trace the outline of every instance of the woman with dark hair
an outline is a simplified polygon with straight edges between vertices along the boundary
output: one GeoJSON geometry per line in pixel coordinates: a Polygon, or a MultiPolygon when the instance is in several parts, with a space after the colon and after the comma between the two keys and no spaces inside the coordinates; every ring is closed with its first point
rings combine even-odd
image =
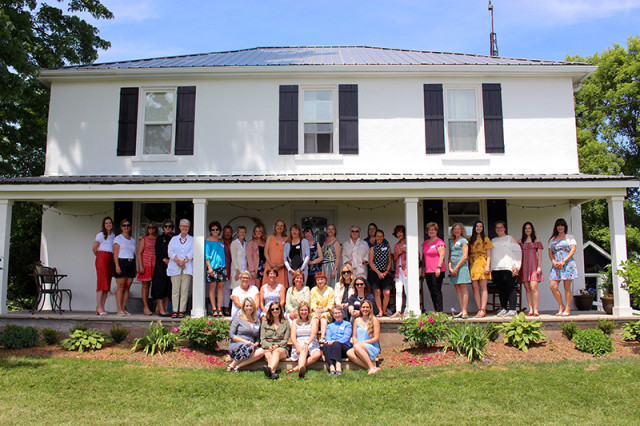
{"type": "Polygon", "coordinates": [[[308,268],[306,284],[310,289],[315,285],[315,281],[314,277],[316,273],[320,272],[322,269],[322,263],[324,259],[321,246],[317,241],[313,240],[313,230],[309,227],[305,227],[303,231],[303,236],[307,241],[309,248],[310,259],[308,263],[308,268]]]}
{"type": "Polygon", "coordinates": [[[433,222],[429,222],[426,226],[428,238],[424,242],[422,246],[422,257],[424,268],[424,274],[426,283],[430,293],[435,312],[443,312],[443,307],[442,284],[446,269],[445,258],[446,245],[443,240],[438,237],[438,233],[439,227],[437,223],[433,222]]]}
{"type": "Polygon", "coordinates": [[[497,221],[495,225],[495,231],[497,235],[492,241],[493,247],[491,261],[492,277],[494,284],[498,287],[501,309],[496,316],[501,317],[510,317],[517,314],[516,305],[515,280],[519,272],[521,265],[521,257],[522,255],[520,246],[514,238],[507,234],[506,222],[502,221],[497,221]]]}
{"type": "Polygon", "coordinates": [[[130,287],[135,277],[136,269],[135,259],[136,247],[135,239],[131,235],[131,221],[128,219],[123,219],[120,224],[122,233],[115,238],[113,244],[113,255],[115,266],[115,276],[117,285],[116,296],[116,301],[118,308],[118,316],[131,315],[125,308],[129,295],[130,287]]]}
{"type": "MultiPolygon", "coordinates": [[[[285,287],[285,289],[288,288],[288,280],[287,273],[284,262],[284,246],[288,241],[286,223],[281,220],[277,220],[274,225],[273,230],[273,234],[266,239],[265,250],[266,268],[271,269],[275,268],[277,271],[277,281],[285,287]]],[[[265,276],[263,279],[263,284],[269,279],[265,276]]]]}
{"type": "Polygon", "coordinates": [[[265,249],[266,235],[264,227],[261,225],[256,225],[253,230],[252,235],[252,239],[247,244],[247,266],[251,275],[252,285],[255,285],[258,289],[262,286],[262,282],[264,274],[266,261],[265,254],[265,249]]]}
{"type": "Polygon", "coordinates": [[[97,234],[92,246],[92,250],[96,258],[95,263],[97,279],[96,302],[97,300],[96,311],[96,315],[107,315],[105,305],[110,288],[114,268],[113,245],[115,237],[113,233],[113,221],[110,216],[102,219],[101,231],[97,234]]]}
{"type": "Polygon", "coordinates": [[[145,227],[145,236],[142,237],[138,245],[137,253],[138,269],[138,275],[137,279],[142,283],[141,290],[141,294],[143,305],[143,314],[147,316],[151,315],[152,312],[149,308],[148,303],[150,286],[153,275],[155,264],[155,244],[158,236],[157,227],[153,222],[149,222],[145,227]]]}
{"type": "Polygon", "coordinates": [[[570,316],[570,306],[572,299],[572,292],[571,288],[572,280],[578,278],[577,266],[573,257],[576,251],[577,243],[575,239],[572,235],[568,234],[568,226],[566,221],[562,218],[556,220],[552,234],[549,240],[550,244],[548,251],[550,260],[553,264],[550,275],[550,288],[559,306],[559,310],[556,316],[570,316]],[[558,288],[561,280],[563,282],[566,300],[566,304],[563,303],[562,296],[558,288]]]}
{"type": "Polygon", "coordinates": [[[223,316],[222,307],[223,309],[223,297],[225,282],[228,280],[225,253],[225,247],[223,242],[219,237],[222,231],[221,223],[217,221],[212,221],[209,225],[210,235],[205,241],[205,261],[207,269],[206,279],[209,284],[208,296],[211,304],[212,316],[217,317],[223,316]]]}
{"type": "Polygon", "coordinates": [[[296,224],[293,224],[290,229],[290,239],[285,244],[283,257],[285,266],[288,272],[288,282],[292,284],[292,274],[297,271],[302,272],[306,284],[307,268],[310,257],[310,248],[307,240],[303,238],[300,227],[296,224]]]}
{"type": "Polygon", "coordinates": [[[226,268],[225,270],[227,279],[224,283],[223,290],[221,316],[230,316],[229,308],[231,304],[231,280],[232,276],[231,274],[232,262],[231,245],[233,241],[233,227],[227,223],[222,229],[222,235],[221,239],[224,246],[225,264],[226,268]]]}
{"type": "Polygon", "coordinates": [[[522,236],[519,241],[522,251],[522,264],[518,278],[519,282],[524,285],[529,306],[529,310],[526,316],[539,316],[539,297],[538,288],[539,282],[543,281],[542,269],[542,254],[543,246],[536,234],[532,222],[525,222],[522,229],[522,236]]]}
{"type": "Polygon", "coordinates": [[[267,281],[260,289],[260,307],[262,312],[261,314],[264,318],[267,314],[270,304],[277,302],[282,306],[285,304],[285,287],[280,283],[276,281],[279,273],[277,268],[269,268],[265,274],[267,281]]]}
{"type": "Polygon", "coordinates": [[[476,318],[482,318],[486,316],[486,308],[488,300],[488,296],[487,281],[491,279],[491,252],[493,245],[491,241],[485,234],[484,225],[482,221],[475,221],[474,228],[469,243],[471,282],[475,301],[478,311],[476,318]]]}
{"type": "Polygon", "coordinates": [[[395,301],[396,311],[391,317],[398,317],[402,314],[403,288],[406,295],[408,292],[407,269],[406,258],[406,229],[404,225],[396,225],[394,229],[393,236],[397,238],[398,242],[394,246],[393,258],[396,266],[395,275],[395,291],[396,299],[395,301]]]}
{"type": "Polygon", "coordinates": [[[389,303],[392,283],[389,274],[392,263],[392,254],[388,243],[385,243],[384,232],[380,229],[376,231],[376,243],[370,248],[369,259],[369,263],[372,272],[370,282],[373,290],[378,311],[376,317],[387,316],[387,308],[389,303]]]}
{"type": "Polygon", "coordinates": [[[348,312],[352,319],[360,317],[360,308],[363,301],[368,300],[375,307],[375,300],[370,288],[368,281],[363,277],[358,277],[352,282],[353,289],[353,293],[348,300],[348,312]]]}
{"type": "Polygon", "coordinates": [[[172,291],[171,279],[167,274],[167,268],[170,261],[168,251],[168,247],[173,235],[174,224],[170,219],[166,219],[163,223],[163,234],[157,237],[154,248],[156,261],[153,274],[151,290],[152,298],[156,300],[156,308],[155,313],[164,317],[169,316],[168,307],[172,291]]]}
{"type": "Polygon", "coordinates": [[[263,366],[263,370],[266,376],[271,379],[278,379],[277,369],[279,362],[287,357],[287,347],[290,334],[290,327],[289,322],[285,320],[282,310],[282,305],[278,302],[272,302],[269,307],[266,314],[266,320],[262,322],[260,337],[261,346],[264,350],[264,354],[267,364],[263,366]]]}
{"type": "Polygon", "coordinates": [[[323,258],[322,271],[327,277],[327,284],[330,288],[334,288],[337,280],[339,278],[337,272],[341,259],[342,247],[340,241],[336,240],[337,232],[335,225],[329,224],[326,229],[327,237],[322,247],[323,258]]]}
{"type": "Polygon", "coordinates": [[[353,327],[353,332],[352,336],[353,348],[347,351],[348,358],[355,363],[363,368],[368,368],[368,375],[376,374],[382,369],[376,366],[372,363],[378,356],[380,352],[379,337],[380,339],[380,323],[373,313],[373,305],[368,301],[363,301],[361,308],[361,316],[355,320],[353,327]]]}

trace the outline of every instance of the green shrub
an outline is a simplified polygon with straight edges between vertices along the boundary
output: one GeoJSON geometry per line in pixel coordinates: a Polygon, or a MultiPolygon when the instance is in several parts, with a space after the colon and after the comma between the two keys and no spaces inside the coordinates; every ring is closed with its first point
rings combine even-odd
{"type": "Polygon", "coordinates": [[[413,345],[423,347],[433,345],[445,340],[447,335],[447,331],[451,320],[449,316],[443,313],[428,312],[419,316],[411,316],[403,320],[399,328],[399,333],[404,336],[404,341],[410,342],[413,345]]]}
{"type": "Polygon", "coordinates": [[[491,342],[495,342],[498,338],[500,334],[500,326],[494,322],[490,322],[485,324],[484,329],[487,337],[491,342]]]}
{"type": "Polygon", "coordinates": [[[454,323],[449,326],[447,336],[447,341],[445,345],[445,351],[450,347],[460,355],[466,355],[469,361],[472,362],[476,359],[483,359],[485,350],[488,340],[487,334],[480,324],[460,323],[454,323]]]}
{"type": "Polygon", "coordinates": [[[542,323],[540,320],[532,321],[527,321],[524,313],[522,311],[519,315],[513,316],[510,322],[505,323],[500,326],[501,331],[504,333],[504,342],[519,349],[524,352],[528,352],[529,346],[534,343],[538,343],[547,337],[542,330],[542,323]]]}
{"type": "Polygon", "coordinates": [[[640,341],[640,320],[635,322],[631,322],[623,324],[622,329],[624,333],[622,338],[625,340],[633,340],[640,341]]]}
{"type": "Polygon", "coordinates": [[[623,280],[621,287],[629,292],[631,304],[635,309],[640,309],[640,258],[636,258],[634,259],[629,259],[625,262],[621,263],[621,268],[617,270],[617,275],[621,277],[623,280]]]}
{"type": "Polygon", "coordinates": [[[612,335],[615,329],[615,324],[613,321],[607,320],[598,320],[597,324],[596,329],[600,330],[605,334],[608,336],[612,335]]]}
{"type": "Polygon", "coordinates": [[[168,351],[172,351],[180,341],[180,337],[178,334],[178,329],[174,327],[174,332],[167,330],[159,320],[155,325],[151,322],[144,337],[135,339],[132,351],[135,351],[140,348],[148,355],[152,356],[156,353],[162,353],[168,351]]]}
{"type": "Polygon", "coordinates": [[[115,343],[118,344],[122,342],[129,336],[130,332],[128,329],[119,325],[115,325],[110,329],[109,334],[115,343]]]}
{"type": "Polygon", "coordinates": [[[76,329],[69,337],[61,342],[62,346],[70,351],[77,350],[80,354],[87,350],[93,351],[101,349],[105,343],[113,341],[108,335],[102,332],[95,330],[88,330],[76,329]]]}
{"type": "Polygon", "coordinates": [[[78,330],[83,331],[87,331],[88,329],[88,328],[85,324],[81,324],[77,323],[79,324],[75,324],[69,331],[70,336],[72,334],[76,331],[78,330]]]}
{"type": "Polygon", "coordinates": [[[203,349],[213,351],[217,349],[217,344],[228,337],[230,324],[225,320],[212,317],[193,318],[189,317],[183,319],[179,327],[179,332],[189,341],[189,346],[203,349]]]}
{"type": "Polygon", "coordinates": [[[27,326],[7,325],[4,331],[0,335],[0,345],[4,346],[5,349],[18,349],[36,346],[39,342],[39,336],[37,331],[34,327],[27,326]]]}
{"type": "Polygon", "coordinates": [[[581,351],[589,353],[595,356],[603,356],[613,352],[614,349],[611,337],[607,335],[599,329],[588,329],[579,331],[575,336],[574,341],[575,348],[581,351]]]}
{"type": "Polygon", "coordinates": [[[61,335],[59,331],[51,328],[47,328],[43,329],[41,333],[42,333],[43,339],[47,345],[50,345],[57,344],[60,340],[61,335]]]}
{"type": "Polygon", "coordinates": [[[562,335],[568,339],[568,340],[572,340],[575,334],[580,330],[577,325],[574,321],[570,321],[569,323],[562,323],[562,335]]]}

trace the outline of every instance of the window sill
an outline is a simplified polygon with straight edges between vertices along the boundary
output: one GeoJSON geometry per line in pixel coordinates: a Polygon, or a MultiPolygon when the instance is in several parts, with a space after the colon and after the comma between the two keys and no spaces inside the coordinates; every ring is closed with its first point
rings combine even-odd
{"type": "Polygon", "coordinates": [[[470,152],[468,153],[451,153],[445,154],[441,157],[443,164],[450,163],[461,163],[459,162],[468,163],[472,163],[472,162],[489,164],[491,156],[487,153],[475,152],[470,152]]]}
{"type": "Polygon", "coordinates": [[[162,162],[177,162],[178,160],[176,156],[174,155],[160,154],[162,155],[143,155],[134,157],[131,159],[132,163],[141,163],[162,162]]]}
{"type": "Polygon", "coordinates": [[[314,162],[343,162],[343,155],[339,154],[297,154],[293,156],[295,160],[303,162],[305,161],[314,162]]]}

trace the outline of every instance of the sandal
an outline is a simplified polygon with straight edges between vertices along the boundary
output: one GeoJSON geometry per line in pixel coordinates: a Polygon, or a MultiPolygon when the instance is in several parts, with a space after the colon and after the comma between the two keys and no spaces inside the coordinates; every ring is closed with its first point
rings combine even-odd
{"type": "Polygon", "coordinates": [[[529,312],[526,314],[524,315],[528,317],[534,316],[534,313],[530,311],[531,312],[529,312]]]}
{"type": "Polygon", "coordinates": [[[178,318],[178,313],[175,312],[171,314],[171,318],[178,318]]]}
{"type": "Polygon", "coordinates": [[[181,319],[185,317],[185,314],[182,312],[178,313],[178,314],[177,318],[181,319]]]}
{"type": "Polygon", "coordinates": [[[484,318],[486,315],[486,310],[482,309],[480,309],[476,315],[475,318],[484,318]]]}
{"type": "Polygon", "coordinates": [[[232,365],[230,363],[228,366],[227,364],[226,370],[227,372],[231,372],[234,368],[230,366],[232,365]]]}

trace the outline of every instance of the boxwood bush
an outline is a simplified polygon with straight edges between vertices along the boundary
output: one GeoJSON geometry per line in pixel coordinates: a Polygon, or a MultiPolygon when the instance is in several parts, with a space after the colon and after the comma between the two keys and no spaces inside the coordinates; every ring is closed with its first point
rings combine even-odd
{"type": "Polygon", "coordinates": [[[36,346],[39,342],[39,336],[38,332],[35,328],[28,326],[7,325],[4,331],[0,335],[0,345],[4,346],[7,349],[18,349],[36,346]]]}
{"type": "Polygon", "coordinates": [[[595,356],[603,356],[613,352],[614,348],[612,338],[599,329],[588,329],[579,331],[574,337],[574,342],[575,348],[581,351],[589,353],[595,356]]]}

